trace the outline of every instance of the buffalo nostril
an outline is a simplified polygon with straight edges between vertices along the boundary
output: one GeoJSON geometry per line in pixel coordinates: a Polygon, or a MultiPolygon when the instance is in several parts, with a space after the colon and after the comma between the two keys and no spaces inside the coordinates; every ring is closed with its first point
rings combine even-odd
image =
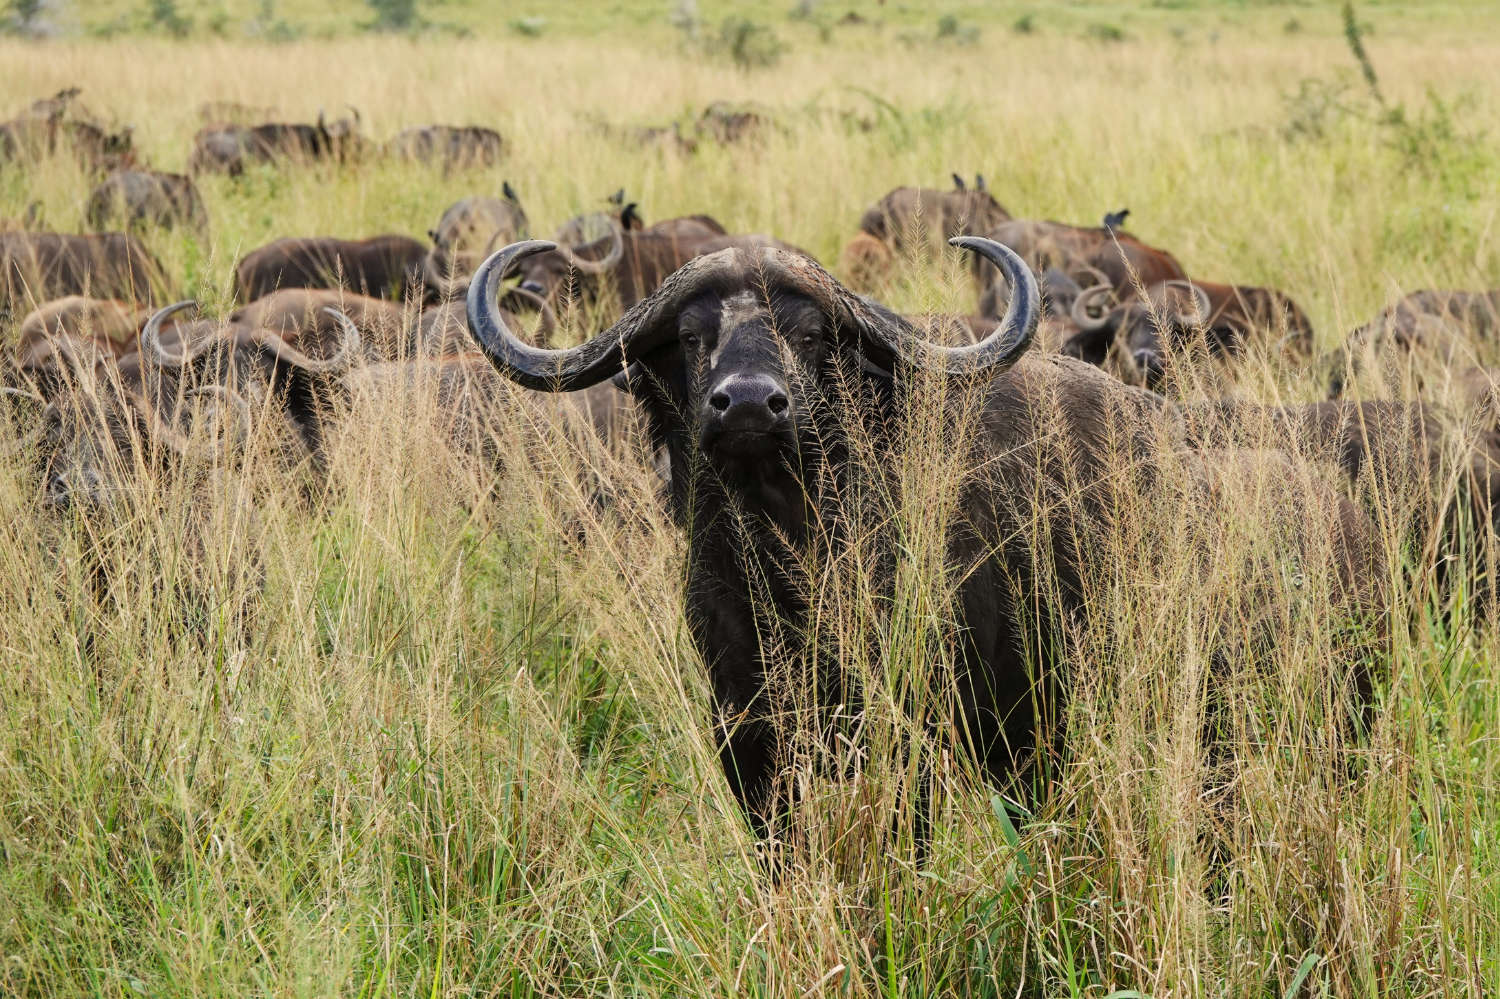
{"type": "Polygon", "coordinates": [[[780,392],[775,392],[768,399],[766,404],[773,414],[780,415],[787,411],[789,405],[789,401],[786,395],[780,392]]]}
{"type": "Polygon", "coordinates": [[[729,395],[725,392],[719,391],[712,394],[709,401],[712,408],[721,413],[727,411],[731,403],[729,395]]]}

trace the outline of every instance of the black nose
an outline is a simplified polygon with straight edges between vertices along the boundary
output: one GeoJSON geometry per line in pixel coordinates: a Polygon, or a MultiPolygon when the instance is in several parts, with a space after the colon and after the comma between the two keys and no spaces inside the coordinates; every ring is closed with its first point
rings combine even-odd
{"type": "Polygon", "coordinates": [[[1164,364],[1156,351],[1148,349],[1142,349],[1134,352],[1133,359],[1136,368],[1146,376],[1148,380],[1153,381],[1159,379],[1164,373],[1164,364]]]}
{"type": "Polygon", "coordinates": [[[709,406],[726,430],[771,431],[785,420],[789,409],[789,399],[785,389],[775,378],[761,374],[752,375],[734,374],[720,381],[714,388],[709,397],[709,406]]]}

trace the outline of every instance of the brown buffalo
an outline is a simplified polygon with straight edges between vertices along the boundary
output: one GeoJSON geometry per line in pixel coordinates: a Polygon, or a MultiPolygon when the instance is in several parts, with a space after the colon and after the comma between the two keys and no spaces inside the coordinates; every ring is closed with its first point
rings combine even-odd
{"type": "Polygon", "coordinates": [[[439,167],[446,173],[456,170],[491,167],[498,164],[505,151],[505,145],[499,132],[482,126],[427,125],[405,129],[387,143],[385,152],[398,158],[439,167]]]}
{"type": "MultiPolygon", "coordinates": [[[[1084,227],[1048,221],[1014,219],[1000,224],[984,234],[1016,251],[1039,274],[1053,269],[1069,277],[1085,290],[1103,285],[1111,290],[1107,299],[1091,296],[1090,307],[1100,309],[1133,297],[1138,289],[1162,282],[1185,280],[1187,276],[1179,262],[1167,251],[1146,244],[1131,234],[1112,226],[1084,227]]],[[[1005,303],[997,297],[1004,289],[993,284],[994,270],[976,260],[974,275],[982,290],[980,313],[998,316],[1005,303]]]]}
{"type": "Polygon", "coordinates": [[[958,235],[985,232],[1010,219],[1010,214],[989,194],[982,176],[976,178],[974,187],[970,188],[958,174],[953,174],[954,188],[949,191],[911,187],[897,187],[864,212],[859,223],[860,231],[842,252],[843,269],[857,287],[870,288],[887,279],[893,271],[897,256],[919,250],[932,251],[941,247],[944,241],[958,235]]]}
{"type": "Polygon", "coordinates": [[[140,329],[150,314],[149,308],[143,304],[70,295],[44,304],[25,316],[18,329],[18,356],[24,360],[43,348],[48,339],[62,337],[82,340],[95,339],[117,358],[135,351],[140,329]]]}
{"type": "Polygon", "coordinates": [[[120,233],[88,234],[27,233],[0,233],[0,318],[29,311],[38,305],[66,295],[86,295],[135,303],[151,303],[167,283],[160,263],[135,237],[120,233]]]}
{"type": "Polygon", "coordinates": [[[186,225],[203,238],[207,233],[207,213],[196,186],[189,177],[179,174],[139,170],[121,170],[113,172],[92,191],[87,204],[86,215],[89,225],[95,229],[136,230],[148,228],[172,228],[186,225]]]}
{"type": "Polygon", "coordinates": [[[529,232],[529,222],[517,194],[507,181],[502,186],[502,197],[474,196],[462,199],[446,208],[436,228],[428,232],[433,245],[424,265],[424,275],[430,297],[440,301],[463,295],[468,277],[492,248],[524,237],[529,232]]]}
{"type": "Polygon", "coordinates": [[[1203,282],[1167,281],[1146,287],[1144,297],[1135,297],[1097,316],[1090,311],[1095,303],[1113,296],[1105,285],[1083,291],[1074,303],[1073,318],[1080,332],[1073,347],[1088,345],[1085,359],[1092,361],[1112,351],[1121,359],[1121,375],[1155,389],[1163,384],[1173,355],[1199,350],[1212,357],[1235,357],[1257,341],[1272,344],[1289,355],[1304,358],[1311,355],[1314,334],[1305,312],[1288,296],[1274,289],[1203,282]]]}
{"type": "Polygon", "coordinates": [[[1352,331],[1331,361],[1330,396],[1341,396],[1348,376],[1373,368],[1394,367],[1416,375],[1415,389],[1421,392],[1427,379],[1423,366],[1433,366],[1441,371],[1457,364],[1471,365],[1491,360],[1485,348],[1500,342],[1500,290],[1474,291],[1451,289],[1425,289],[1408,294],[1386,308],[1371,321],[1352,331]]]}
{"type": "Polygon", "coordinates": [[[188,165],[189,174],[220,173],[238,177],[248,166],[271,163],[304,164],[322,160],[349,160],[357,158],[364,150],[364,141],[358,132],[358,116],[356,111],[353,118],[327,122],[321,114],[315,124],[270,122],[253,125],[217,124],[200,129],[196,134],[188,165]]]}
{"type": "Polygon", "coordinates": [[[193,425],[202,418],[229,419],[240,436],[265,417],[276,421],[274,432],[305,456],[318,448],[330,382],[345,373],[361,351],[359,332],[347,321],[333,355],[314,359],[266,331],[209,322],[172,323],[171,318],[192,303],[180,303],[150,317],[140,333],[139,350],[116,358],[70,337],[49,338],[50,353],[34,362],[30,374],[50,366],[50,375],[35,378],[43,408],[18,445],[33,448],[45,502],[54,508],[112,505],[137,468],[204,454],[219,443],[217,432],[200,439],[193,425]]]}
{"type": "Polygon", "coordinates": [[[1394,527],[1411,571],[1430,580],[1442,597],[1454,596],[1454,586],[1462,581],[1466,593],[1490,600],[1495,596],[1495,542],[1500,533],[1500,430],[1488,414],[1464,414],[1421,402],[1371,401],[1327,401],[1279,406],[1225,401],[1183,407],[1191,441],[1205,447],[1276,448],[1338,469],[1352,496],[1364,503],[1376,522],[1394,527]]]}
{"type": "Polygon", "coordinates": [[[231,326],[268,333],[311,356],[324,356],[334,353],[345,332],[346,320],[360,333],[364,359],[388,360],[412,356],[414,348],[410,311],[403,304],[341,290],[288,288],[260,297],[231,313],[227,320],[231,326]]]}
{"type": "Polygon", "coordinates": [[[248,253],[236,266],[233,289],[235,302],[248,303],[283,288],[346,288],[365,295],[401,299],[408,290],[423,287],[428,247],[416,239],[396,234],[387,234],[360,240],[348,240],[330,237],[282,238],[248,253]]]}

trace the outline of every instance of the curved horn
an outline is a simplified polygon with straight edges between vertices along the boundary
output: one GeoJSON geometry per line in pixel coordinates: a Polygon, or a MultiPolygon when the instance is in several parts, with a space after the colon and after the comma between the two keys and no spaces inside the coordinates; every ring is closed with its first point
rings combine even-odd
{"type": "Polygon", "coordinates": [[[1079,329],[1086,332],[1094,332],[1107,326],[1109,315],[1109,302],[1114,293],[1112,286],[1105,281],[1083,290],[1074,301],[1071,311],[1071,319],[1079,329]],[[1099,309],[1097,315],[1092,311],[1097,303],[1102,303],[1103,307],[1099,309]]]}
{"type": "Polygon", "coordinates": [[[185,347],[175,354],[168,351],[160,341],[161,325],[170,317],[189,308],[196,308],[198,303],[194,300],[183,300],[167,306],[153,313],[142,329],[139,339],[142,358],[153,366],[164,368],[178,368],[191,363],[220,342],[222,338],[211,337],[192,347],[185,347]]]}
{"type": "MultiPolygon", "coordinates": [[[[528,256],[557,249],[557,244],[543,240],[528,240],[505,247],[482,263],[471,282],[467,298],[467,317],[470,334],[494,366],[511,381],[532,389],[548,391],[570,391],[591,386],[625,370],[631,345],[629,334],[617,334],[614,328],[604,331],[585,343],[572,348],[551,349],[529,345],[520,339],[506,324],[496,302],[498,283],[515,263],[528,256]]],[[[641,302],[632,313],[646,305],[641,302]]]]}
{"type": "Polygon", "coordinates": [[[609,218],[610,228],[611,249],[604,258],[596,261],[580,257],[569,248],[563,245],[557,245],[556,249],[568,262],[570,266],[584,274],[597,275],[611,271],[623,256],[623,230],[619,223],[609,218]]]}
{"type": "Polygon", "coordinates": [[[1032,343],[1041,314],[1040,290],[1036,278],[1024,260],[1011,249],[996,241],[977,236],[955,236],[948,243],[977,254],[996,266],[1005,277],[1011,292],[1006,312],[999,325],[990,335],[974,344],[950,347],[937,344],[918,336],[909,324],[867,324],[866,332],[895,357],[920,369],[955,377],[987,377],[995,375],[1012,365],[1032,343]]]}
{"type": "Polygon", "coordinates": [[[1189,281],[1181,280],[1170,280],[1164,282],[1159,286],[1163,290],[1174,288],[1186,289],[1191,295],[1195,303],[1196,313],[1191,315],[1187,314],[1180,314],[1179,319],[1188,325],[1195,326],[1207,323],[1212,313],[1212,306],[1206,292],[1200,287],[1189,281]]]}

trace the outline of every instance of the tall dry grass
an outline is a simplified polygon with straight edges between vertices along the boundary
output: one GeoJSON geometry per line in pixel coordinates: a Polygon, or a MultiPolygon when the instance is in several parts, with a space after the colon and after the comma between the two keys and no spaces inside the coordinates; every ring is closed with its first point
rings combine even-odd
{"type": "MultiPolygon", "coordinates": [[[[434,390],[348,402],[321,475],[288,470],[263,430],[232,461],[138,470],[108,517],[56,516],[40,508],[30,454],[0,462],[0,857],[0,990],[20,995],[809,995],[1481,995],[1497,982],[1498,643],[1468,603],[1429,612],[1419,591],[1397,591],[1372,730],[1349,744],[1336,739],[1326,677],[1359,640],[1328,588],[1328,478],[1255,451],[1174,472],[1212,475],[1213,493],[1144,492],[1092,551],[1089,607],[1067,626],[1068,737],[1045,794],[989,787],[941,740],[942,702],[930,695],[956,641],[943,541],[972,427],[931,393],[911,398],[898,448],[866,457],[891,473],[849,500],[850,546],[808,556],[816,631],[867,696],[848,743],[800,742],[800,848],[783,879],[768,878],[718,768],[703,673],[681,619],[682,548],[643,455],[588,448],[525,404],[502,406],[485,426],[499,469],[456,446],[434,390]],[[936,782],[932,851],[921,864],[911,851],[913,784],[927,767],[936,782]],[[1220,730],[1217,756],[1199,738],[1207,715],[1220,730]]],[[[1497,269],[1489,140],[1434,140],[1435,163],[1414,162],[1368,117],[1336,117],[1314,138],[1287,139],[1296,79],[1331,76],[1342,55],[1333,37],[1199,46],[1016,39],[974,49],[870,41],[795,52],[774,72],[743,76],[687,56],[607,43],[333,41],[264,48],[218,44],[0,46],[0,92],[39,95],[78,82],[91,102],[137,124],[142,149],[163,168],[181,168],[202,98],[275,104],[296,119],[352,101],[377,137],[426,119],[494,123],[514,144],[501,168],[451,177],[384,163],[205,181],[211,237],[148,234],[184,291],[223,305],[234,259],[275,235],[426,230],[450,200],[512,180],[542,232],[624,184],[652,218],[708,210],[733,230],[772,232],[832,262],[863,206],[890,186],[980,169],[1013,213],[1083,221],[1128,204],[1136,233],[1173,249],[1193,274],[1282,286],[1307,307],[1326,346],[1402,287],[1492,283],[1497,269]],[[613,144],[589,120],[665,121],[716,97],[752,99],[771,109],[780,126],[749,145],[682,156],[613,144]],[[845,109],[872,122],[866,132],[818,110],[845,109]]],[[[1425,108],[1424,89],[1468,98],[1456,128],[1494,129],[1493,39],[1372,43],[1388,96],[1425,108]]],[[[58,229],[78,223],[88,184],[65,163],[0,172],[0,215],[40,198],[58,229]]],[[[968,282],[956,258],[898,278],[882,294],[911,310],[967,308],[968,282]]],[[[1264,366],[1240,390],[1265,400],[1316,397],[1323,373],[1264,366]]],[[[1391,519],[1378,537],[1396,585],[1410,541],[1391,519]]]]}

